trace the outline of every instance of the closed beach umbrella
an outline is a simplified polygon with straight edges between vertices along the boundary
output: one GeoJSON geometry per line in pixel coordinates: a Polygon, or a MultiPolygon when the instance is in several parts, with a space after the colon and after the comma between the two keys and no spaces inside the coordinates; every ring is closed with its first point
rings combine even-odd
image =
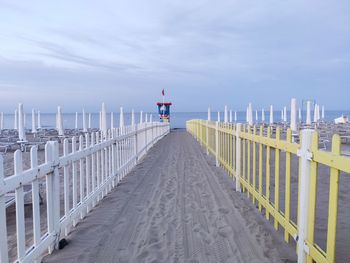
{"type": "Polygon", "coordinates": [[[114,114],[115,113],[111,112],[110,117],[110,128],[113,129],[114,129],[114,114]]]}
{"type": "Polygon", "coordinates": [[[145,113],[145,123],[149,122],[148,121],[148,115],[149,114],[145,113]]]}
{"type": "Polygon", "coordinates": [[[220,112],[218,110],[217,115],[217,121],[220,122],[221,121],[220,118],[220,112]]]}
{"type": "Polygon", "coordinates": [[[25,131],[26,128],[26,114],[23,110],[23,127],[25,131]]]}
{"type": "Polygon", "coordinates": [[[290,111],[291,117],[291,122],[290,126],[292,131],[297,131],[297,103],[295,98],[292,98],[291,101],[291,113],[290,111]]]}
{"type": "Polygon", "coordinates": [[[86,118],[86,114],[84,108],[82,112],[83,116],[83,132],[87,132],[86,118]]]}
{"type": "Polygon", "coordinates": [[[307,125],[311,125],[311,101],[307,101],[307,106],[306,119],[306,123],[307,125]]]}
{"type": "Polygon", "coordinates": [[[207,117],[208,121],[211,121],[211,110],[212,109],[208,108],[208,116],[207,117]]]}
{"type": "Polygon", "coordinates": [[[64,135],[63,124],[62,115],[61,108],[59,105],[57,108],[56,125],[58,133],[59,136],[63,136],[64,135]]]}
{"type": "Polygon", "coordinates": [[[229,113],[229,121],[231,124],[233,119],[232,116],[233,118],[232,114],[232,110],[230,110],[229,113]]]}
{"type": "Polygon", "coordinates": [[[134,109],[132,109],[131,116],[131,126],[134,126],[135,124],[135,118],[134,109]]]}
{"type": "Polygon", "coordinates": [[[257,123],[258,121],[258,110],[255,111],[255,117],[257,123]]]}
{"type": "Polygon", "coordinates": [[[36,125],[36,116],[35,111],[36,110],[32,109],[32,133],[36,133],[37,132],[36,125]]]}
{"type": "Polygon", "coordinates": [[[39,129],[43,128],[41,126],[41,114],[39,110],[37,112],[37,125],[38,129],[39,129]]]}
{"type": "Polygon", "coordinates": [[[224,122],[227,123],[228,121],[228,110],[226,105],[225,104],[224,111],[224,122]]]}
{"type": "Polygon", "coordinates": [[[263,107],[262,112],[261,118],[263,124],[265,121],[265,112],[263,107]]]}
{"type": "Polygon", "coordinates": [[[140,124],[144,123],[143,122],[143,111],[140,111],[140,124]]]}
{"type": "Polygon", "coordinates": [[[285,106],[283,110],[284,111],[283,114],[283,120],[286,124],[287,122],[287,107],[285,106]]]}
{"type": "Polygon", "coordinates": [[[253,124],[253,116],[252,103],[249,103],[248,108],[248,123],[251,127],[253,124]]]}
{"type": "Polygon", "coordinates": [[[24,126],[24,115],[23,104],[21,103],[19,103],[18,108],[18,129],[19,141],[24,141],[26,140],[24,126]]]}
{"type": "Polygon", "coordinates": [[[100,110],[99,115],[99,130],[102,130],[102,113],[100,110]]]}
{"type": "Polygon", "coordinates": [[[124,120],[123,107],[120,107],[120,116],[119,123],[119,127],[124,127],[124,120]]]}
{"type": "Polygon", "coordinates": [[[234,114],[234,121],[237,122],[237,111],[235,111],[234,114]]]}
{"type": "Polygon", "coordinates": [[[314,108],[314,112],[313,121],[315,124],[317,121],[317,106],[319,105],[315,104],[314,108]]]}
{"type": "Polygon", "coordinates": [[[301,122],[302,121],[302,117],[301,108],[298,109],[298,114],[299,122],[301,122]]]}
{"type": "Polygon", "coordinates": [[[107,116],[105,103],[102,103],[101,116],[101,130],[103,134],[104,138],[107,134],[107,116]]]}
{"type": "Polygon", "coordinates": [[[324,120],[325,116],[325,108],[326,107],[322,106],[321,115],[322,120],[324,120]]]}
{"type": "Polygon", "coordinates": [[[273,109],[273,105],[270,105],[270,113],[269,122],[271,126],[274,122],[273,109]]]}
{"type": "Polygon", "coordinates": [[[75,128],[77,131],[78,127],[78,112],[76,112],[75,117],[75,128]]]}
{"type": "Polygon", "coordinates": [[[88,129],[91,129],[91,113],[89,113],[88,118],[88,129]]]}
{"type": "Polygon", "coordinates": [[[154,122],[153,121],[153,116],[154,115],[150,114],[150,123],[154,122]]]}

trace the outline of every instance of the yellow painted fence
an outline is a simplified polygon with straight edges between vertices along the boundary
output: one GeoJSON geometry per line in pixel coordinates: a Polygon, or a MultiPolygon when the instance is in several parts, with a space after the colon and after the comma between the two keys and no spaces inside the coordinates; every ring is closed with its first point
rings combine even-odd
{"type": "Polygon", "coordinates": [[[297,246],[298,262],[335,262],[335,247],[337,220],[339,181],[340,172],[350,173],[350,158],[342,155],[340,151],[341,141],[339,135],[334,135],[332,139],[332,149],[330,153],[318,148],[318,132],[311,130],[304,130],[298,135],[293,134],[289,128],[284,134],[278,127],[252,127],[247,125],[212,122],[204,120],[191,120],[186,123],[187,129],[209,153],[216,157],[216,165],[223,167],[236,181],[236,190],[244,192],[257,206],[260,211],[264,211],[267,220],[273,220],[275,229],[283,228],[285,241],[290,243],[290,237],[295,239],[297,246]],[[328,166],[330,170],[328,213],[327,243],[324,251],[315,241],[316,200],[318,168],[320,164],[328,166]],[[292,158],[296,159],[297,167],[293,167],[298,176],[298,186],[297,191],[292,191],[291,185],[292,163],[292,158]],[[297,198],[298,203],[296,220],[291,218],[291,197],[297,198]],[[273,188],[273,195],[269,190],[273,188]],[[281,192],[285,196],[280,196],[281,192]]]}

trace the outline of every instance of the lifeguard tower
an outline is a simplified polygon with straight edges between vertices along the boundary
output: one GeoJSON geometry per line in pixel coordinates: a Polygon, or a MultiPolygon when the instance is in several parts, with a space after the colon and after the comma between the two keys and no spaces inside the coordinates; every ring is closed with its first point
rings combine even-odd
{"type": "Polygon", "coordinates": [[[163,88],[162,93],[163,102],[158,102],[157,104],[158,108],[158,112],[160,119],[161,122],[170,122],[170,106],[173,104],[170,102],[165,102],[165,93],[163,88]]]}
{"type": "Polygon", "coordinates": [[[161,123],[162,122],[170,122],[170,106],[173,104],[170,102],[159,102],[157,103],[158,109],[158,111],[161,123]]]}

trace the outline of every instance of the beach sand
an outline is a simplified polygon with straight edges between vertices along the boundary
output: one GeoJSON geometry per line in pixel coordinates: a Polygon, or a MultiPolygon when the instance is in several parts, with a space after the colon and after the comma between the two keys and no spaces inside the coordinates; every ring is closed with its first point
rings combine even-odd
{"type": "Polygon", "coordinates": [[[45,257],[43,262],[296,262],[295,249],[283,241],[282,236],[272,229],[272,225],[259,213],[254,205],[242,194],[234,191],[234,182],[222,169],[215,167],[213,159],[207,156],[196,141],[187,132],[175,131],[155,145],[141,163],[76,227],[68,237],[69,245],[63,249],[45,257]]]}

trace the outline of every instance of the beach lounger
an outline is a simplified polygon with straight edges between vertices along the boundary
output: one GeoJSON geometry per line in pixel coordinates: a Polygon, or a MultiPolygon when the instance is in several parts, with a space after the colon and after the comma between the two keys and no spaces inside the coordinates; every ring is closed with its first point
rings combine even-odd
{"type": "Polygon", "coordinates": [[[0,150],[4,152],[2,153],[5,153],[6,154],[8,150],[12,150],[14,148],[12,147],[17,145],[16,143],[8,142],[0,142],[0,150]]]}

